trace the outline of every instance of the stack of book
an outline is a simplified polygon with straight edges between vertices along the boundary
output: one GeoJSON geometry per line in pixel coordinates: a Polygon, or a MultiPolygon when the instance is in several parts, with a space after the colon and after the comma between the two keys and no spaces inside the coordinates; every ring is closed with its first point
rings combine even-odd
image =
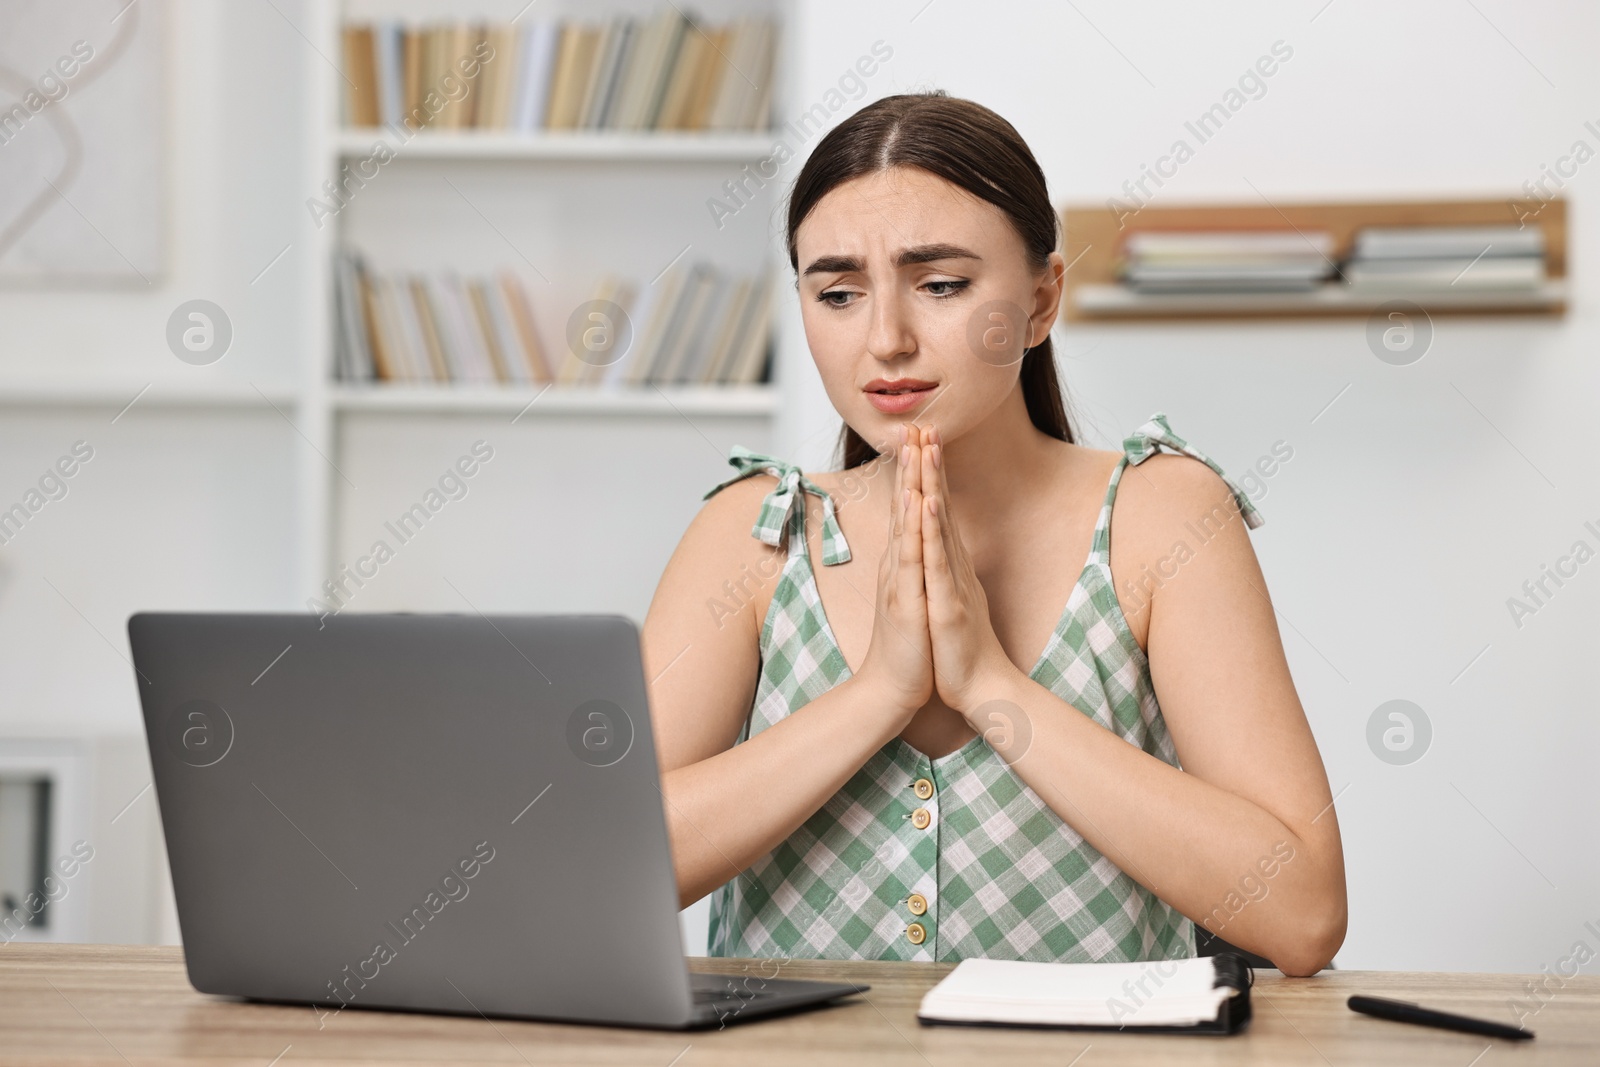
{"type": "Polygon", "coordinates": [[[1131,288],[1140,293],[1209,293],[1307,291],[1316,289],[1334,273],[1332,235],[1324,231],[1145,231],[1130,233],[1122,246],[1121,278],[1131,288]]]}
{"type": "Polygon", "coordinates": [[[346,80],[344,119],[347,126],[530,131],[551,130],[760,130],[769,126],[777,30],[771,18],[743,17],[721,26],[700,25],[671,3],[649,18],[616,15],[601,23],[530,21],[525,25],[449,23],[407,25],[395,19],[343,27],[346,80]]]}
{"type": "Polygon", "coordinates": [[[628,317],[632,335],[622,356],[579,357],[568,344],[555,370],[556,384],[616,388],[657,383],[688,385],[748,385],[767,380],[770,331],[770,288],[768,275],[731,276],[703,263],[674,266],[642,289],[616,277],[603,280],[594,297],[617,305],[628,317]]]}
{"type": "Polygon", "coordinates": [[[660,383],[711,385],[751,384],[765,380],[769,353],[770,301],[766,275],[733,277],[704,264],[676,266],[643,288],[613,277],[603,280],[593,297],[620,308],[627,321],[604,321],[609,337],[597,353],[574,354],[567,341],[565,315],[558,345],[544,342],[522,278],[510,271],[468,278],[451,271],[385,275],[369,270],[358,253],[342,253],[337,264],[337,317],[336,376],[346,382],[419,382],[516,385],[545,384],[615,388],[660,383]]]}
{"type": "Polygon", "coordinates": [[[1488,290],[1537,288],[1546,280],[1544,232],[1538,227],[1520,228],[1514,225],[1367,227],[1356,232],[1350,256],[1343,266],[1343,274],[1350,287],[1364,291],[1454,289],[1488,290]]]}

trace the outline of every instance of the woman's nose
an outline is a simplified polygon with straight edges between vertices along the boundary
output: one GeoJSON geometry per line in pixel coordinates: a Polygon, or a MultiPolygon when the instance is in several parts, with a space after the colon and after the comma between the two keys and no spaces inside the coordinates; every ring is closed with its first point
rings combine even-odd
{"type": "Polygon", "coordinates": [[[872,299],[872,309],[866,348],[875,359],[888,361],[915,351],[915,336],[907,311],[896,295],[874,295],[872,299]]]}

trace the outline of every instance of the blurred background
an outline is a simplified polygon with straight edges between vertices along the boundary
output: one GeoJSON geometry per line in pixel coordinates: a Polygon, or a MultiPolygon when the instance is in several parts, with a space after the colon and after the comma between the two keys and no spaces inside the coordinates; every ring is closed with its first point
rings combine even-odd
{"type": "MultiPolygon", "coordinates": [[[[1247,484],[1268,523],[1255,534],[1289,659],[1332,781],[1345,842],[1352,914],[1340,967],[1537,972],[1600,938],[1600,861],[1594,848],[1600,497],[1594,454],[1600,224],[1587,208],[1600,186],[1600,10],[1573,0],[1470,0],[1184,3],[728,0],[724,2],[325,0],[17,0],[0,11],[0,922],[5,940],[178,941],[124,624],[135,610],[620,612],[642,621],[662,567],[736,443],[825,470],[839,426],[807,354],[782,244],[782,194],[820,133],[879,96],[938,87],[995,108],[1029,141],[1065,214],[1071,296],[1056,338],[1059,364],[1086,442],[1111,449],[1155,411],[1247,484]],[[471,479],[440,480],[479,441],[493,450],[471,479]]],[[[687,950],[705,951],[705,900],[683,913],[687,950]]]]}

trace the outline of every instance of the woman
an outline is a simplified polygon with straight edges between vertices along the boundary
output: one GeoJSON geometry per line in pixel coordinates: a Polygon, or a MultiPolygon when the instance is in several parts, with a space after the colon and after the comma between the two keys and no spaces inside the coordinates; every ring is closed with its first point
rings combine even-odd
{"type": "Polygon", "coordinates": [[[1012,125],[981,106],[937,94],[886,97],[845,121],[819,142],[792,189],[787,232],[808,345],[830,399],[844,420],[841,471],[806,475],[787,462],[734,448],[735,476],[713,489],[667,566],[642,631],[681,904],[713,892],[710,955],[957,960],[970,955],[1063,962],[1192,956],[1196,924],[1301,976],[1325,967],[1344,939],[1346,907],[1342,852],[1328,781],[1285,661],[1270,601],[1244,527],[1261,522],[1247,496],[1156,415],[1113,453],[1077,445],[1063,408],[1049,335],[1060,306],[1064,269],[1044,176],[1012,125]]]}

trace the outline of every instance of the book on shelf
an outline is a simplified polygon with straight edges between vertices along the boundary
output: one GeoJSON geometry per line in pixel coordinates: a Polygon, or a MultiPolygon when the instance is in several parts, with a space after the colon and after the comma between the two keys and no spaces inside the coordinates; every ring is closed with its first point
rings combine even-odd
{"type": "Polygon", "coordinates": [[[1497,290],[1537,288],[1546,281],[1544,233],[1540,228],[1501,225],[1366,227],[1355,233],[1351,255],[1342,268],[1348,285],[1363,290],[1432,290],[1443,289],[1497,290]]]}
{"type": "Polygon", "coordinates": [[[1334,250],[1332,235],[1325,231],[1265,231],[1141,230],[1130,234],[1124,239],[1123,251],[1130,259],[1153,262],[1168,262],[1254,260],[1270,257],[1323,259],[1331,257],[1334,250]]]}
{"type": "Polygon", "coordinates": [[[1123,241],[1120,277],[1135,291],[1152,293],[1298,291],[1315,289],[1334,273],[1332,235],[1324,231],[1136,231],[1123,241]]]}
{"type": "Polygon", "coordinates": [[[642,286],[614,275],[602,279],[590,299],[615,305],[628,319],[614,322],[601,309],[593,323],[578,324],[579,331],[595,329],[595,358],[579,358],[564,335],[553,349],[542,342],[532,301],[520,275],[505,269],[491,276],[467,276],[451,270],[388,273],[371,271],[360,254],[349,250],[339,255],[335,270],[335,377],[344,382],[451,383],[482,385],[540,385],[616,389],[657,384],[702,385],[748,385],[767,380],[770,351],[770,295],[767,274],[737,276],[703,263],[675,265],[652,283],[642,286]],[[607,345],[625,345],[614,359],[607,353],[607,345]]]}
{"type": "Polygon", "coordinates": [[[617,14],[603,20],[530,20],[524,23],[410,22],[394,19],[344,25],[342,35],[345,81],[343,120],[347,126],[501,130],[748,131],[769,127],[778,31],[770,17],[742,16],[722,25],[707,25],[669,3],[650,16],[617,14]]]}
{"type": "Polygon", "coordinates": [[[1542,255],[1541,256],[1383,259],[1348,262],[1344,268],[1345,279],[1353,287],[1361,288],[1482,289],[1536,288],[1547,279],[1542,255]]]}
{"type": "Polygon", "coordinates": [[[376,126],[380,119],[380,93],[375,55],[378,45],[373,26],[346,26],[343,36],[344,66],[349,83],[346,87],[344,120],[348,126],[376,126]]]}
{"type": "Polygon", "coordinates": [[[372,334],[373,312],[370,289],[358,283],[359,263],[352,257],[340,255],[335,265],[336,314],[338,334],[335,350],[335,374],[340,379],[357,380],[376,376],[377,372],[373,359],[372,334]]]}
{"type": "Polygon", "coordinates": [[[1537,227],[1520,228],[1513,225],[1486,225],[1459,226],[1369,226],[1356,231],[1351,250],[1352,259],[1472,258],[1482,255],[1497,257],[1543,255],[1545,250],[1544,231],[1537,227]]]}
{"type": "Polygon", "coordinates": [[[683,298],[678,328],[669,345],[660,352],[658,365],[651,371],[655,380],[666,382],[681,382],[687,378],[693,355],[705,347],[709,305],[717,284],[716,276],[702,264],[692,268],[692,275],[683,298]]]}
{"type": "MultiPolygon", "coordinates": [[[[587,313],[587,320],[577,325],[578,337],[571,338],[558,368],[556,383],[564,386],[597,384],[606,374],[608,369],[625,360],[631,347],[632,322],[618,322],[605,310],[591,309],[587,313]],[[580,357],[577,348],[584,348],[584,355],[580,357]]],[[[590,301],[611,305],[620,309],[625,317],[633,300],[633,289],[630,282],[609,274],[600,281],[590,301]]]]}

